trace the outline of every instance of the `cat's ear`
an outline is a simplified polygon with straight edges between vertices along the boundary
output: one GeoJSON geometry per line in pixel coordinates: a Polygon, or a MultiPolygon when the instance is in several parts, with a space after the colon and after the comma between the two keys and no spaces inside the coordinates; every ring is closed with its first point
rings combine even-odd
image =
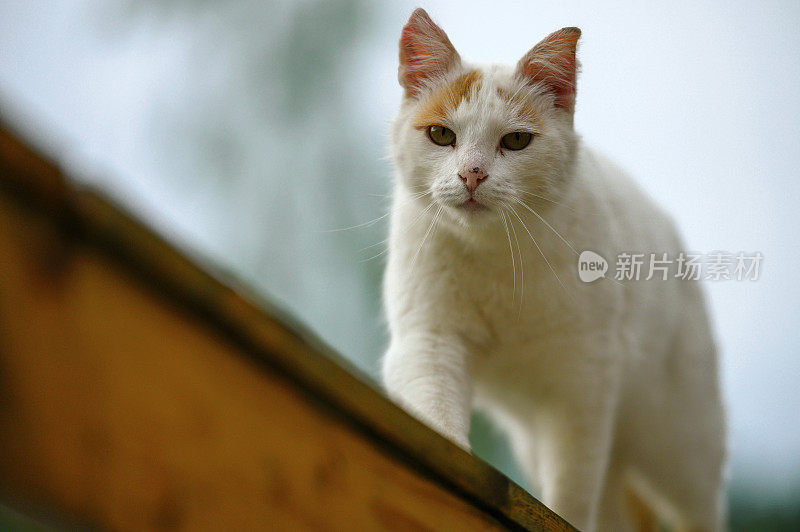
{"type": "Polygon", "coordinates": [[[519,62],[517,66],[517,75],[529,84],[541,84],[555,95],[555,106],[569,110],[574,109],[578,63],[576,57],[577,43],[581,33],[580,29],[573,27],[567,27],[552,33],[531,49],[519,62]]]}
{"type": "Polygon", "coordinates": [[[405,89],[407,95],[412,96],[417,94],[426,80],[445,73],[460,62],[460,58],[444,31],[433,22],[424,9],[418,7],[412,14],[402,31],[399,46],[399,54],[400,62],[398,72],[399,82],[405,89]]]}

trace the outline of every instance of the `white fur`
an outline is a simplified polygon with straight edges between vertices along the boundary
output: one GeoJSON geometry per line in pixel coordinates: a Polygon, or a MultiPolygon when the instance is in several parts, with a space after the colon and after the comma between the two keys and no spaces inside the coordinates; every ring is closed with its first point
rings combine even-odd
{"type": "Polygon", "coordinates": [[[454,109],[445,125],[457,133],[456,147],[438,147],[410,123],[435,85],[476,67],[458,61],[451,71],[433,79],[418,97],[405,97],[392,129],[392,151],[396,172],[384,296],[391,341],[383,362],[384,383],[391,397],[442,434],[467,449],[471,409],[483,410],[508,433],[516,458],[532,486],[538,488],[545,503],[582,530],[627,530],[633,526],[624,502],[626,489],[632,488],[667,519],[676,518],[684,525],[713,531],[723,527],[724,413],[719,390],[715,348],[701,291],[695,282],[671,279],[619,283],[607,278],[585,285],[577,277],[577,251],[595,250],[612,264],[619,252],[676,253],[684,250],[671,220],[620,169],[583,146],[573,131],[571,111],[554,108],[552,94],[521,82],[509,66],[483,66],[480,92],[454,109]],[[496,147],[502,134],[529,128],[498,95],[496,88],[523,93],[541,118],[534,140],[526,149],[500,154],[496,147]],[[456,171],[474,162],[487,169],[489,178],[476,189],[475,198],[489,208],[475,213],[457,206],[470,197],[456,171]],[[518,202],[523,202],[550,224],[552,229],[518,202]]]}

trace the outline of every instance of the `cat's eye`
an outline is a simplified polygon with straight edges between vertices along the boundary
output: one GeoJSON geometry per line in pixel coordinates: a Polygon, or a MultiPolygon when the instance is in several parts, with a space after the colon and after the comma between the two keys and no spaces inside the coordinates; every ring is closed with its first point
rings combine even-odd
{"type": "Polygon", "coordinates": [[[501,147],[511,150],[520,150],[526,147],[530,142],[533,134],[526,132],[514,132],[504,135],[501,139],[501,147]]]}
{"type": "Polygon", "coordinates": [[[443,146],[453,145],[455,143],[456,137],[455,133],[451,130],[441,125],[431,125],[428,129],[428,135],[432,142],[438,145],[443,146]]]}

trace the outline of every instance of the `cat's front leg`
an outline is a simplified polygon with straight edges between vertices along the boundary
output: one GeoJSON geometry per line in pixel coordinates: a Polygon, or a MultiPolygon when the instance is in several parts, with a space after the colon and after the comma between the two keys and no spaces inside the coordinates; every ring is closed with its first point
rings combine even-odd
{"type": "Polygon", "coordinates": [[[455,338],[433,333],[394,338],[383,360],[383,380],[390,397],[413,415],[463,448],[469,450],[468,438],[471,407],[471,386],[467,351],[455,338]]]}
{"type": "Polygon", "coordinates": [[[554,401],[546,409],[537,439],[539,472],[544,502],[580,530],[595,531],[601,494],[606,480],[605,475],[609,463],[613,437],[614,411],[616,402],[614,386],[607,379],[601,379],[606,384],[586,383],[584,390],[579,387],[562,389],[554,401]]]}

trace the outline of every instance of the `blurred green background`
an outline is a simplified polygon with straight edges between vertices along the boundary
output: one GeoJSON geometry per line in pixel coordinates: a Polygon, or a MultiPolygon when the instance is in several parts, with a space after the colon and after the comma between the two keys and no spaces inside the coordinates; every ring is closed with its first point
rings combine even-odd
{"type": "MultiPolygon", "coordinates": [[[[386,158],[388,124],[401,98],[396,79],[396,41],[414,2],[374,3],[360,0],[291,2],[287,1],[118,0],[42,1],[0,3],[0,110],[1,116],[52,153],[64,166],[130,208],[177,245],[235,284],[271,301],[298,317],[352,362],[373,384],[386,338],[380,299],[392,167],[386,158]]],[[[467,58],[513,62],[547,33],[562,26],[580,25],[584,32],[577,124],[585,139],[628,167],[675,216],[695,250],[762,251],[765,256],[765,277],[756,285],[710,286],[709,290],[723,354],[724,385],[731,408],[730,516],[732,530],[800,530],[800,444],[797,342],[786,322],[798,313],[798,284],[791,272],[799,254],[792,228],[797,226],[798,111],[798,5],[788,2],[751,5],[676,3],[655,9],[632,3],[528,3],[428,2],[425,6],[467,58]]],[[[504,441],[485,419],[475,418],[471,435],[476,453],[522,483],[504,441]]],[[[0,520],[13,530],[17,516],[0,512],[0,520]]]]}

